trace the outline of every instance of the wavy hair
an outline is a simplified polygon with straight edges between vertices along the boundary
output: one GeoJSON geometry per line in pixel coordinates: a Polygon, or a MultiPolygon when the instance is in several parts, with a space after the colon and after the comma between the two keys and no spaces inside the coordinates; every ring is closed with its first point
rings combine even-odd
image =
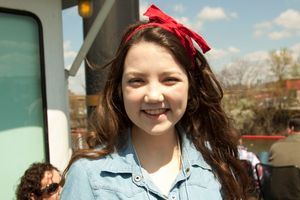
{"type": "Polygon", "coordinates": [[[49,163],[34,163],[30,165],[30,166],[25,172],[23,176],[21,177],[20,182],[17,188],[16,193],[17,200],[31,200],[34,196],[37,200],[38,198],[41,187],[41,182],[43,178],[46,171],[50,171],[55,170],[59,171],[58,169],[49,163]]]}
{"type": "Polygon", "coordinates": [[[65,172],[75,160],[84,157],[91,159],[95,159],[113,152],[121,148],[126,142],[126,136],[123,131],[132,125],[127,115],[123,103],[121,86],[124,62],[128,51],[130,47],[141,41],[152,42],[168,49],[186,70],[189,82],[188,101],[187,108],[185,113],[178,123],[185,130],[197,149],[203,156],[207,163],[211,165],[215,175],[222,185],[222,192],[225,199],[244,199],[247,191],[247,175],[240,163],[238,159],[237,143],[232,134],[232,126],[230,120],[225,113],[222,107],[221,102],[223,96],[223,92],[221,87],[204,56],[198,50],[193,59],[189,57],[186,50],[175,35],[159,27],[151,26],[140,30],[133,35],[127,42],[126,39],[142,22],[138,22],[128,28],[123,37],[114,59],[108,64],[109,68],[108,79],[100,97],[99,105],[92,116],[92,126],[88,141],[90,149],[80,150],[75,152],[65,172]],[[99,145],[103,147],[100,151],[94,148],[99,145]],[[205,144],[209,143],[209,147],[205,144]]]}

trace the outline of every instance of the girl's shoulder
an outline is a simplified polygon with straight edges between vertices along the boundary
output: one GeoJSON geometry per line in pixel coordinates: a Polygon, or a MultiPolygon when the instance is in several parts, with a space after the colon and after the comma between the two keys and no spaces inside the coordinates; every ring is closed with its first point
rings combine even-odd
{"type": "Polygon", "coordinates": [[[101,170],[103,167],[101,166],[105,165],[105,163],[106,157],[101,157],[103,158],[91,159],[85,158],[81,158],[77,160],[73,163],[72,164],[69,170],[68,169],[68,174],[73,173],[86,173],[88,174],[96,170],[97,171],[101,170]]]}
{"type": "Polygon", "coordinates": [[[88,176],[93,176],[94,173],[98,174],[102,172],[118,173],[122,173],[131,172],[132,170],[132,162],[128,155],[121,155],[118,153],[110,153],[112,154],[105,155],[105,156],[94,159],[85,158],[81,158],[75,161],[71,166],[69,170],[70,171],[76,171],[81,172],[85,171],[85,174],[86,172],[88,176]]]}

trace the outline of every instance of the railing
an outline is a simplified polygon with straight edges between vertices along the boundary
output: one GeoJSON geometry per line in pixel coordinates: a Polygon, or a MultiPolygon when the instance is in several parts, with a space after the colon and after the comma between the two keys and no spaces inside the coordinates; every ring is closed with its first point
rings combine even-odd
{"type": "Polygon", "coordinates": [[[261,160],[267,160],[268,153],[270,148],[273,143],[281,139],[285,138],[285,136],[281,135],[258,135],[243,135],[242,138],[243,144],[248,150],[253,152],[260,157],[261,160]]]}

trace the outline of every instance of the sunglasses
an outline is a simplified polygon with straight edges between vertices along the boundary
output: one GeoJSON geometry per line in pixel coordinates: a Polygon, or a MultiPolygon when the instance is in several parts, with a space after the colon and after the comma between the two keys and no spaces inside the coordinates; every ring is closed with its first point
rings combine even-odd
{"type": "Polygon", "coordinates": [[[46,187],[43,189],[42,189],[38,192],[38,196],[49,196],[56,192],[58,189],[60,185],[59,183],[52,183],[46,187]]]}
{"type": "Polygon", "coordinates": [[[65,180],[63,177],[60,182],[61,183],[52,183],[43,189],[42,189],[38,192],[38,196],[49,196],[53,194],[57,191],[60,186],[62,187],[64,184],[65,180]]]}

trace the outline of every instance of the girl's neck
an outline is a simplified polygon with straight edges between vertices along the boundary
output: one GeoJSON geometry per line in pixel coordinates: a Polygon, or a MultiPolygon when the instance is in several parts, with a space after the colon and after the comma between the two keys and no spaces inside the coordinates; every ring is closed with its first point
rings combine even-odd
{"type": "Polygon", "coordinates": [[[142,131],[135,126],[132,130],[132,142],[134,147],[136,151],[142,166],[150,173],[154,172],[166,165],[167,165],[171,162],[179,162],[180,156],[179,138],[174,127],[174,130],[170,132],[159,135],[151,135],[142,131]]]}
{"type": "Polygon", "coordinates": [[[135,126],[132,129],[131,133],[132,141],[136,149],[142,148],[147,152],[156,154],[156,152],[158,152],[162,153],[166,152],[166,153],[173,149],[177,146],[177,134],[175,128],[174,129],[169,131],[170,132],[163,133],[159,135],[152,135],[146,132],[135,126]]]}

